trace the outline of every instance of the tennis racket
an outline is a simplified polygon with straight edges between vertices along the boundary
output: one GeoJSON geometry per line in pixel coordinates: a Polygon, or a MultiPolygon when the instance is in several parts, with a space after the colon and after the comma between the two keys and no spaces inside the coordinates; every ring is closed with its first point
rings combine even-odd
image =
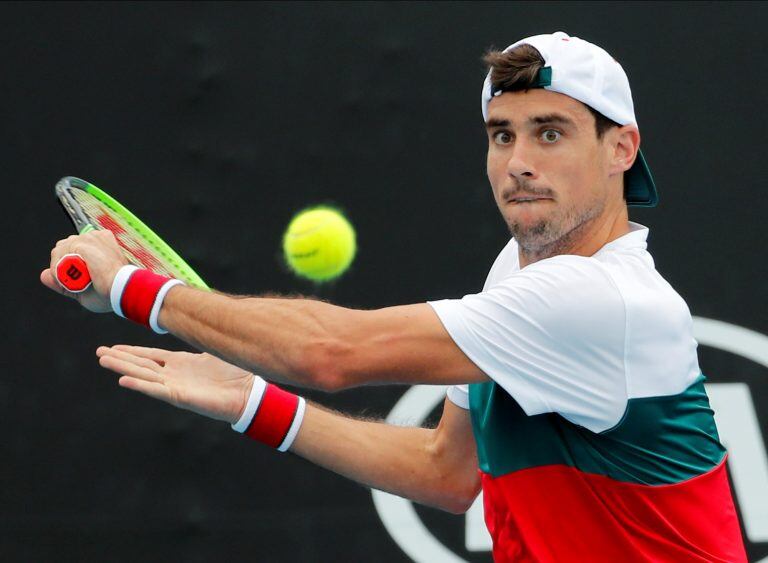
{"type": "MultiPolygon", "coordinates": [[[[109,195],[94,185],[79,178],[68,176],[60,179],[55,188],[56,195],[79,235],[94,230],[108,230],[112,232],[126,257],[131,263],[139,267],[148,269],[156,273],[178,279],[193,287],[208,289],[207,285],[193,269],[166,243],[130,211],[109,195]]],[[[54,269],[53,273],[59,283],[70,292],[77,293],[84,291],[90,286],[91,278],[83,258],[76,254],[68,254],[61,258],[54,269]]]]}

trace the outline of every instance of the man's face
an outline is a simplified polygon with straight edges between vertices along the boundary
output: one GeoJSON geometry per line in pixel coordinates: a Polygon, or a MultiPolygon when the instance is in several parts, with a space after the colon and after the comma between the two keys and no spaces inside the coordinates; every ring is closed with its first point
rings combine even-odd
{"type": "Polygon", "coordinates": [[[542,89],[533,89],[526,92],[508,92],[494,98],[489,102],[487,127],[489,143],[487,159],[487,171],[496,202],[512,234],[523,249],[530,252],[539,252],[567,245],[594,219],[603,214],[610,193],[609,186],[610,148],[604,139],[598,139],[595,130],[595,119],[586,106],[570,97],[542,89]]]}

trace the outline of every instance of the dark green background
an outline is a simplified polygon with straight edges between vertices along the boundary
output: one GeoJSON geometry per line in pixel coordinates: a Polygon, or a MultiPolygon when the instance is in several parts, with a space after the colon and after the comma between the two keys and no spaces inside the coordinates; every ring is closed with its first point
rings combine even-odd
{"type": "MultiPolygon", "coordinates": [[[[693,314],[724,320],[768,334],[765,245],[766,235],[765,94],[768,78],[764,28],[768,9],[761,3],[352,3],[340,4],[8,3],[0,5],[2,169],[5,187],[5,315],[0,393],[0,559],[7,561],[246,561],[400,561],[406,558],[382,527],[366,490],[292,456],[281,456],[238,437],[227,427],[120,390],[112,375],[98,367],[93,354],[97,345],[124,342],[182,348],[173,338],[155,336],[110,315],[92,316],[44,289],[36,279],[54,243],[71,229],[53,199],[53,184],[61,175],[80,175],[113,194],[157,230],[218,290],[237,293],[312,293],[345,305],[370,308],[462,295],[477,290],[508,236],[495,208],[484,172],[485,141],[480,111],[481,55],[490,46],[503,47],[524,36],[561,29],[603,45],[621,62],[630,76],[645,152],[661,192],[660,208],[632,211],[632,218],[651,227],[650,248],[662,273],[688,301],[693,314]],[[310,203],[341,205],[358,228],[360,255],[348,275],[333,286],[318,290],[289,276],[280,260],[280,235],[292,214],[310,203]]],[[[747,381],[756,402],[764,436],[768,436],[768,380],[764,367],[705,348],[701,362],[711,381],[747,381]]],[[[368,416],[384,416],[404,390],[390,387],[310,396],[336,408],[368,416]]],[[[434,534],[467,559],[486,559],[463,551],[463,519],[419,509],[434,534]]],[[[768,555],[768,544],[748,546],[753,557],[768,555]]]]}

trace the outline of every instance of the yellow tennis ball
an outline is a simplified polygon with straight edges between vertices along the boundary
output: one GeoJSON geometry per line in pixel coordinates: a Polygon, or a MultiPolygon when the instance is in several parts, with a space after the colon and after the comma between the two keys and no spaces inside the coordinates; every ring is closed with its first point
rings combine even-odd
{"type": "Polygon", "coordinates": [[[283,237],[283,247],[285,259],[290,268],[298,275],[317,282],[329,281],[343,274],[353,261],[356,251],[356,238],[354,228],[341,212],[333,208],[321,206],[307,209],[296,215],[291,221],[283,237]]]}

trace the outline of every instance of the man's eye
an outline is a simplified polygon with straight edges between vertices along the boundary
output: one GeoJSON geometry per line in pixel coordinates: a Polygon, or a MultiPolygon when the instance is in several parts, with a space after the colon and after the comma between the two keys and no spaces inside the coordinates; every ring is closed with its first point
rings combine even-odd
{"type": "Polygon", "coordinates": [[[493,139],[495,143],[503,145],[509,144],[512,140],[511,135],[507,132],[503,131],[499,131],[493,135],[493,139]]]}
{"type": "Polygon", "coordinates": [[[556,130],[550,129],[544,131],[541,136],[542,140],[547,143],[554,143],[558,141],[561,137],[561,133],[556,130]]]}

